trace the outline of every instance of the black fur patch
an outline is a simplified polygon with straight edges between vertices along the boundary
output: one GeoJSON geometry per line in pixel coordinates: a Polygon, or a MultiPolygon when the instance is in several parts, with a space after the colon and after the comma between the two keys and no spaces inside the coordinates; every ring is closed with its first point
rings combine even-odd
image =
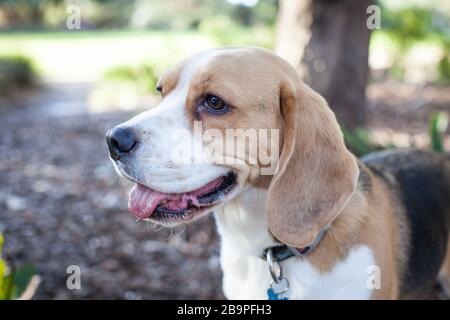
{"type": "Polygon", "coordinates": [[[400,150],[376,154],[363,159],[368,165],[393,175],[398,183],[399,197],[404,208],[406,218],[409,222],[410,234],[408,261],[406,272],[402,281],[401,292],[403,297],[413,298],[422,295],[435,284],[437,274],[445,257],[450,221],[450,177],[448,161],[436,154],[411,150],[400,150]]]}

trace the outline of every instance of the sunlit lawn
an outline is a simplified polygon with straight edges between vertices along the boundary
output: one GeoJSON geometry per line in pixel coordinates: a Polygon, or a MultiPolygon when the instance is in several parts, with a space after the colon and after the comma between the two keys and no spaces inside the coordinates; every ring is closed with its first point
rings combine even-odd
{"type": "MultiPolygon", "coordinates": [[[[219,34],[220,39],[193,31],[78,31],[52,32],[24,32],[0,33],[0,55],[11,54],[18,54],[30,57],[35,61],[38,69],[43,77],[50,80],[65,81],[87,81],[96,80],[101,77],[105,70],[120,65],[137,65],[147,62],[163,70],[169,65],[194,52],[210,47],[221,46],[225,44],[238,45],[261,45],[271,48],[275,41],[275,30],[270,28],[259,28],[249,29],[241,28],[219,34]]],[[[378,30],[372,35],[370,47],[370,60],[372,68],[384,67],[389,60],[398,55],[399,48],[383,30],[378,30]]],[[[417,63],[432,63],[441,54],[433,42],[424,42],[418,48],[423,47],[431,53],[417,63]]],[[[424,50],[415,50],[420,53],[424,50]]]]}
{"type": "Polygon", "coordinates": [[[188,32],[99,32],[95,31],[83,32],[69,32],[15,33],[0,33],[0,55],[19,54],[29,56],[35,61],[42,76],[51,80],[68,81],[87,81],[97,79],[107,69],[121,64],[133,65],[149,61],[153,64],[158,63],[162,67],[179,59],[190,53],[209,47],[215,46],[215,41],[204,35],[188,32]]]}

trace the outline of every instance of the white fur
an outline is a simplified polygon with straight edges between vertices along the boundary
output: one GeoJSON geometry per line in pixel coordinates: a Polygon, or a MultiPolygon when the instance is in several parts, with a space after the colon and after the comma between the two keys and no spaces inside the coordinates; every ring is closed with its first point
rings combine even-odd
{"type": "MultiPolygon", "coordinates": [[[[223,271],[223,290],[228,299],[267,299],[266,292],[271,281],[267,263],[260,258],[263,249],[274,244],[267,230],[267,224],[264,212],[265,195],[266,191],[254,188],[250,188],[237,198],[228,203],[216,213],[218,228],[221,235],[221,264],[223,271]]],[[[321,274],[307,259],[291,258],[282,262],[283,272],[290,283],[289,299],[369,299],[372,291],[367,287],[368,267],[375,264],[372,251],[367,246],[359,246],[351,250],[345,260],[339,262],[329,271],[321,274]]]]}

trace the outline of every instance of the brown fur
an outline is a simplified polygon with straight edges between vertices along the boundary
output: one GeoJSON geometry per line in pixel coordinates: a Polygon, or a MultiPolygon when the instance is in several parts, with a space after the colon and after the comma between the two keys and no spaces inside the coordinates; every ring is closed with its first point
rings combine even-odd
{"type": "Polygon", "coordinates": [[[274,235],[284,243],[298,247],[304,247],[311,243],[322,228],[333,222],[355,190],[358,171],[356,160],[345,147],[342,135],[333,114],[322,98],[298,80],[290,80],[289,85],[283,85],[281,89],[281,111],[284,117],[284,132],[285,140],[278,166],[278,170],[269,188],[267,206],[269,229],[274,235]]]}

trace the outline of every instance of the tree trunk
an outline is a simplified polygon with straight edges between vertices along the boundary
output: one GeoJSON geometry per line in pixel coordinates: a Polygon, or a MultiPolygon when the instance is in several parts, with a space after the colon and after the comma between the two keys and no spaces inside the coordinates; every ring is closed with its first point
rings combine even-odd
{"type": "Polygon", "coordinates": [[[366,99],[365,90],[368,74],[368,48],[370,32],[365,23],[368,17],[366,13],[367,7],[371,5],[371,0],[280,0],[280,7],[278,21],[276,51],[296,67],[301,77],[314,89],[324,96],[336,114],[339,121],[347,127],[352,128],[363,126],[366,119],[366,99]]]}

